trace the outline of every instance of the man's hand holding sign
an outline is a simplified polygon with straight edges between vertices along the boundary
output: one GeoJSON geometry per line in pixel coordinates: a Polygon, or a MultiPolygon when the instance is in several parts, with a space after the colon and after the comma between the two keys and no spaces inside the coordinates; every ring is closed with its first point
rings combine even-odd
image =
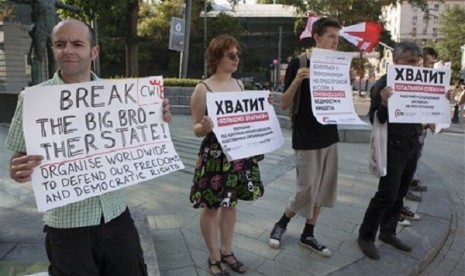
{"type": "Polygon", "coordinates": [[[163,98],[162,77],[148,77],[150,78],[95,81],[84,83],[49,86],[38,86],[26,89],[24,93],[24,105],[23,124],[28,155],[12,159],[12,178],[20,182],[31,179],[39,211],[51,209],[125,187],[182,169],[183,165],[172,144],[167,123],[171,120],[168,100],[163,98]]]}
{"type": "Polygon", "coordinates": [[[388,110],[390,122],[405,123],[421,123],[425,124],[440,123],[449,123],[450,119],[449,102],[446,94],[449,89],[450,75],[450,69],[435,69],[420,67],[414,67],[399,65],[389,65],[388,72],[387,87],[381,91],[382,104],[386,105],[387,99],[389,99],[388,110]]]}
{"type": "Polygon", "coordinates": [[[355,79],[355,71],[350,69],[353,53],[347,52],[341,52],[325,49],[314,48],[312,52],[310,63],[310,91],[312,102],[311,108],[318,122],[324,125],[331,124],[346,124],[365,125],[366,123],[361,120],[355,111],[352,96],[352,80],[355,79]]]}

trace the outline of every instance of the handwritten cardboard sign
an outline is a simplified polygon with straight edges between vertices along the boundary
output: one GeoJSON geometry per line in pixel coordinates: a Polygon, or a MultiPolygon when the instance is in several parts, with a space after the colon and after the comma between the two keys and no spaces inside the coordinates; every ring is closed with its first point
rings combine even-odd
{"type": "Polygon", "coordinates": [[[273,107],[267,100],[270,91],[239,91],[237,92],[229,92],[207,93],[207,106],[208,114],[212,120],[214,125],[213,131],[218,139],[229,162],[230,161],[270,152],[277,149],[282,146],[284,142],[279,123],[273,107]]]}
{"type": "Polygon", "coordinates": [[[429,68],[395,65],[389,65],[387,76],[387,85],[393,88],[394,94],[388,99],[388,107],[389,121],[397,123],[437,123],[446,124],[451,122],[450,116],[449,103],[445,95],[449,88],[451,74],[450,69],[433,69],[429,68]]]}
{"type": "Polygon", "coordinates": [[[350,66],[353,55],[353,53],[314,48],[310,60],[310,91],[312,103],[312,110],[315,117],[321,124],[342,124],[367,125],[359,117],[355,110],[353,102],[352,88],[350,82],[350,66]]]}
{"type": "Polygon", "coordinates": [[[32,176],[32,184],[39,212],[44,211],[146,181],[185,168],[172,143],[168,126],[162,119],[163,80],[160,76],[146,78],[93,81],[84,83],[49,86],[38,86],[27,88],[24,92],[23,125],[28,155],[43,155],[44,159],[39,167],[34,170],[32,176]]]}

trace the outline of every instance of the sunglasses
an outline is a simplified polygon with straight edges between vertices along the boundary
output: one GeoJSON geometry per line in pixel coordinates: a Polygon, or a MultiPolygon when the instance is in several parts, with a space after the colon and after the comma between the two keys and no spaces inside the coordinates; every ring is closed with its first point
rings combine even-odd
{"type": "Polygon", "coordinates": [[[233,53],[235,52],[231,52],[227,53],[226,55],[223,55],[229,58],[229,59],[234,60],[237,58],[238,59],[240,59],[241,53],[239,52],[233,53]]]}

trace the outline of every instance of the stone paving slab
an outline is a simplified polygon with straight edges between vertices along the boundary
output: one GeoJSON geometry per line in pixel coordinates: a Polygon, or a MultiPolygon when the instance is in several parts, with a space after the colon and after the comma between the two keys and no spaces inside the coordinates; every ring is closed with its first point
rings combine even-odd
{"type": "MultiPolygon", "coordinates": [[[[430,151],[437,157],[440,150],[436,148],[426,148],[425,162],[420,162],[420,175],[430,190],[422,195],[423,203],[406,202],[412,209],[419,211],[423,218],[408,228],[399,228],[399,236],[414,245],[414,251],[407,255],[377,241],[382,257],[381,261],[372,261],[363,256],[356,243],[358,228],[369,200],[377,189],[377,179],[370,175],[367,169],[368,145],[361,143],[339,143],[339,182],[337,207],[330,209],[324,209],[315,230],[316,236],[334,252],[332,258],[324,258],[299,245],[298,241],[305,219],[296,216],[290,224],[283,240],[282,248],[275,250],[268,247],[267,242],[273,224],[281,216],[289,197],[294,191],[295,174],[289,129],[282,129],[286,144],[277,151],[266,155],[261,167],[266,190],[263,198],[255,202],[241,202],[237,208],[238,214],[233,244],[235,253],[249,268],[247,275],[394,275],[392,269],[394,263],[398,275],[417,275],[421,270],[430,275],[448,275],[438,273],[447,272],[456,273],[465,271],[463,264],[465,247],[463,234],[450,235],[464,229],[463,210],[457,213],[457,207],[463,206],[465,192],[459,186],[452,195],[447,185],[463,180],[464,169],[457,173],[457,166],[429,156],[430,151]],[[448,250],[437,255],[444,247],[448,250]],[[443,173],[436,173],[439,167],[443,173]]],[[[200,211],[192,208],[188,199],[196,153],[201,140],[191,135],[190,116],[176,116],[171,128],[174,143],[186,166],[184,170],[160,178],[127,188],[126,192],[130,208],[135,218],[148,264],[153,271],[151,275],[210,275],[207,264],[207,252],[200,231],[198,222],[200,211]]],[[[39,254],[43,240],[41,216],[36,212],[30,185],[18,185],[7,178],[6,151],[2,149],[0,169],[2,174],[0,189],[2,199],[0,207],[0,265],[10,259],[18,260],[27,256],[26,251],[33,253],[38,260],[46,260],[44,253],[39,254]]],[[[438,139],[446,141],[444,148],[450,150],[454,147],[463,147],[463,141],[457,145],[457,137],[451,134],[438,139]]],[[[4,138],[4,130],[0,134],[0,144],[4,138]]]]}

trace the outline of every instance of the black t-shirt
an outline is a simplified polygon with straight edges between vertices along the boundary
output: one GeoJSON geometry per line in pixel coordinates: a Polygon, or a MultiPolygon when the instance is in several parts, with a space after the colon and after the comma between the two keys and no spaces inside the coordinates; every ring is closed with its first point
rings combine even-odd
{"type": "MultiPolygon", "coordinates": [[[[299,112],[296,116],[292,136],[292,148],[298,150],[312,150],[325,148],[335,143],[339,142],[339,139],[337,125],[323,125],[318,122],[313,114],[311,97],[309,79],[303,79],[300,90],[295,93],[301,93],[299,112]]],[[[285,77],[284,92],[290,86],[296,75],[299,68],[299,58],[293,58],[291,61],[286,71],[285,77]]],[[[309,67],[309,62],[307,59],[307,67],[309,67]]]]}

